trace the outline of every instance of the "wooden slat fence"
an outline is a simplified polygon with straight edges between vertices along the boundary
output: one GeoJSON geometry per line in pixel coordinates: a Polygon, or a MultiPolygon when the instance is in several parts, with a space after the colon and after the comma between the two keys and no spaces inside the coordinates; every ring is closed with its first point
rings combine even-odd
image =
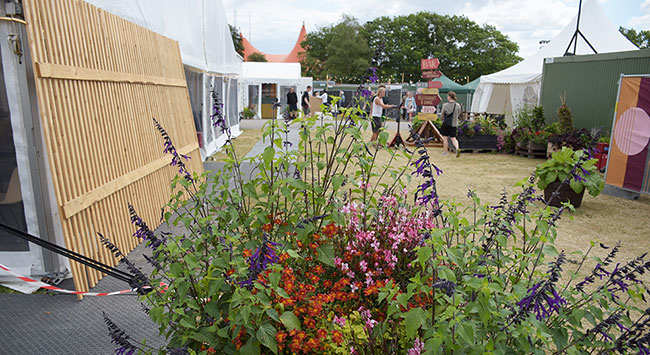
{"type": "MultiPolygon", "coordinates": [[[[131,203],[152,228],[159,224],[161,207],[168,201],[170,182],[177,170],[169,165],[171,157],[163,154],[163,142],[153,123],[153,116],[165,127],[180,153],[189,155],[191,159],[187,164],[189,171],[202,172],[202,167],[178,43],[79,0],[25,0],[24,4],[29,40],[34,67],[41,121],[66,247],[109,265],[116,265],[116,260],[99,242],[96,232],[100,232],[111,239],[124,253],[130,251],[141,241],[131,236],[135,229],[130,223],[127,203],[131,203]]],[[[102,274],[75,262],[70,262],[77,291],[86,291],[102,278],[102,274]]]]}

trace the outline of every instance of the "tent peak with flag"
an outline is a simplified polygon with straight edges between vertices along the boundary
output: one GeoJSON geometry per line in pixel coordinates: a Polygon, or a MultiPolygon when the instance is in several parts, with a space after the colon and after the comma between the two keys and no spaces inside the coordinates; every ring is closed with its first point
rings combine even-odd
{"type": "MultiPolygon", "coordinates": [[[[493,74],[481,76],[480,81],[473,98],[471,108],[471,112],[507,113],[511,122],[511,113],[524,105],[538,105],[544,59],[564,56],[567,50],[573,51],[574,44],[572,40],[576,31],[578,16],[575,16],[563,30],[548,44],[526,59],[508,68],[493,74]]],[[[595,53],[591,47],[598,53],[602,53],[637,50],[638,48],[620,33],[606,16],[597,0],[586,0],[583,5],[580,16],[580,25],[579,29],[587,41],[579,35],[575,38],[577,42],[574,55],[595,53]]]]}

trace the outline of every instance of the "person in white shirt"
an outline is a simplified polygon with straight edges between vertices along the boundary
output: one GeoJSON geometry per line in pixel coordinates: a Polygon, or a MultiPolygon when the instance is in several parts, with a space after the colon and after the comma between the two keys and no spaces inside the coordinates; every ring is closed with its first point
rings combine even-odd
{"type": "Polygon", "coordinates": [[[318,97],[322,100],[322,104],[328,106],[328,96],[326,92],[325,91],[321,91],[321,93],[318,97]]]}
{"type": "Polygon", "coordinates": [[[383,109],[392,108],[397,107],[394,105],[390,105],[384,104],[383,99],[385,93],[386,87],[380,86],[378,90],[377,96],[372,100],[371,114],[372,118],[371,119],[372,133],[371,142],[378,140],[379,131],[382,126],[382,119],[383,109]]]}
{"type": "Polygon", "coordinates": [[[411,91],[408,91],[407,96],[408,94],[405,104],[408,115],[408,120],[410,121],[412,120],[417,108],[415,100],[411,91]]]}

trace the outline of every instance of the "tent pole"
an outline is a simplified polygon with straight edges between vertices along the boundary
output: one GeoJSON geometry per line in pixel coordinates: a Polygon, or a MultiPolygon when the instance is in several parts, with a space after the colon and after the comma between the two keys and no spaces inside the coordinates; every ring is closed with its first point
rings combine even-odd
{"type": "MultiPolygon", "coordinates": [[[[578,32],[578,33],[584,40],[589,46],[595,54],[599,54],[598,53],[594,47],[591,44],[588,40],[582,33],[579,29],[578,32]]],[[[576,41],[577,43],[577,38],[576,41]]]]}
{"type": "Polygon", "coordinates": [[[576,32],[574,35],[575,42],[574,43],[574,52],[573,50],[574,56],[577,52],[577,43],[578,39],[577,36],[579,32],[580,34],[579,26],[580,22],[581,12],[582,0],[580,0],[579,5],[579,10],[577,20],[576,32]]]}

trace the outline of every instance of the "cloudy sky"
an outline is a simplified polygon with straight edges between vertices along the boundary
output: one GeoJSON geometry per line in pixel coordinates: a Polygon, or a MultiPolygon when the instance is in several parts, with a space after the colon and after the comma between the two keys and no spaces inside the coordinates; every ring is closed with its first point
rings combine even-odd
{"type": "MultiPolygon", "coordinates": [[[[492,24],[520,46],[519,56],[526,57],[538,50],[540,40],[551,39],[565,27],[577,13],[579,0],[467,0],[447,1],[413,0],[390,1],[384,0],[328,0],[324,1],[286,0],[223,0],[229,23],[240,27],[244,35],[260,50],[267,53],[276,54],[289,52],[295,43],[303,20],[308,32],[336,22],[342,14],[354,15],[362,23],[380,16],[393,16],[412,13],[423,10],[450,15],[464,15],[480,24],[492,24]]],[[[605,13],[616,28],[620,26],[650,30],[650,0],[583,0],[587,1],[599,1],[605,13]]]]}

